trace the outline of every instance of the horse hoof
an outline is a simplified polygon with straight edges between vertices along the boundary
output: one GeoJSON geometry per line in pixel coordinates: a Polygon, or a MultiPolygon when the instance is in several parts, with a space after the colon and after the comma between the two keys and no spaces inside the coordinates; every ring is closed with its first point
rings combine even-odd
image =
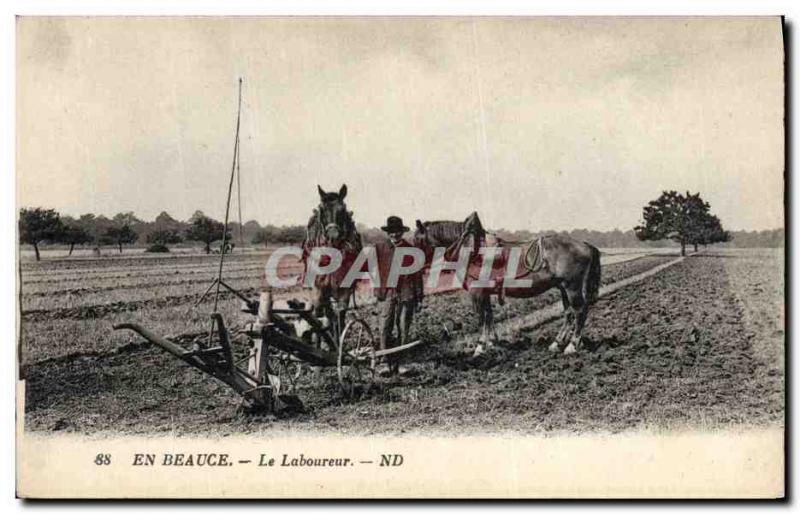
{"type": "Polygon", "coordinates": [[[549,351],[554,353],[559,351],[559,345],[557,341],[555,341],[548,347],[549,351]]]}
{"type": "Polygon", "coordinates": [[[577,350],[575,346],[571,341],[564,350],[563,354],[567,355],[572,354],[577,352],[577,350]]]}

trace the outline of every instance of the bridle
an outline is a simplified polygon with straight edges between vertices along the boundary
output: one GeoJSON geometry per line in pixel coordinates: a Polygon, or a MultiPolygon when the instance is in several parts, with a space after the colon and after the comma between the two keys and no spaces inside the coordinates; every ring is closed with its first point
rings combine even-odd
{"type": "Polygon", "coordinates": [[[306,242],[305,246],[307,251],[314,246],[339,248],[341,246],[348,247],[358,253],[361,249],[361,242],[352,220],[352,212],[345,209],[345,218],[341,226],[334,220],[327,220],[327,212],[323,205],[321,205],[314,209],[313,222],[307,229],[306,242]],[[335,230],[340,236],[334,240],[328,239],[328,233],[335,230]]]}
{"type": "Polygon", "coordinates": [[[335,219],[327,221],[327,212],[322,204],[318,208],[314,209],[314,224],[313,228],[315,233],[313,238],[316,244],[320,246],[333,246],[333,242],[328,239],[328,233],[333,232],[341,234],[340,240],[345,240],[349,235],[346,222],[341,227],[337,224],[335,219]]]}

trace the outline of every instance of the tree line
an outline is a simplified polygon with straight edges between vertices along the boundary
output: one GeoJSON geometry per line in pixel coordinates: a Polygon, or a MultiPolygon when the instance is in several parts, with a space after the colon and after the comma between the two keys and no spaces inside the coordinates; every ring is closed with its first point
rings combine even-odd
{"type": "MultiPolygon", "coordinates": [[[[75,246],[89,246],[114,245],[121,253],[124,246],[144,243],[149,252],[168,252],[170,246],[187,242],[201,243],[205,252],[210,254],[213,244],[219,241],[221,250],[236,244],[268,245],[275,244],[298,244],[303,241],[306,229],[304,225],[275,226],[270,224],[263,226],[253,219],[241,225],[236,222],[228,224],[226,244],[222,244],[223,223],[197,211],[186,221],[179,221],[164,211],[151,222],[143,221],[132,212],[122,212],[111,218],[89,213],[77,217],[63,216],[53,209],[37,208],[22,208],[19,217],[19,243],[33,245],[37,261],[40,259],[39,248],[41,244],[68,244],[70,256],[75,246]]],[[[631,230],[600,231],[581,229],[558,232],[496,229],[496,233],[503,239],[525,241],[542,235],[563,233],[603,248],[626,247],[664,247],[679,243],[684,254],[687,245],[704,245],[729,241],[736,247],[783,247],[785,238],[784,229],[744,232],[731,232],[724,230],[719,219],[710,212],[710,206],[697,194],[680,194],[674,191],[664,191],[659,198],[650,202],[643,210],[643,221],[631,230]]],[[[366,243],[375,243],[384,239],[385,235],[380,229],[357,223],[357,228],[366,243]]]]}
{"type": "Polygon", "coordinates": [[[212,244],[219,241],[222,251],[233,247],[237,238],[243,238],[247,234],[252,239],[254,230],[262,230],[256,222],[249,222],[241,226],[237,223],[230,223],[226,231],[223,223],[206,215],[201,211],[196,211],[188,221],[178,221],[165,212],[158,215],[153,222],[146,222],[140,219],[132,212],[119,213],[112,218],[89,213],[78,217],[62,216],[54,209],[36,208],[21,208],[19,216],[19,243],[33,245],[36,260],[40,260],[39,245],[44,244],[63,244],[69,246],[69,255],[73,254],[74,246],[91,245],[96,248],[102,245],[115,245],[121,254],[123,246],[143,242],[147,243],[147,252],[169,252],[169,246],[188,241],[201,242],[206,253],[210,253],[212,244]]]}

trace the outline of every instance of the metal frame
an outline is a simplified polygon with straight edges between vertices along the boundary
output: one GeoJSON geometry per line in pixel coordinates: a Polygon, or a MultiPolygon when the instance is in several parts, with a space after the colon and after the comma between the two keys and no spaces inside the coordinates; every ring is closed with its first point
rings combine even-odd
{"type": "Polygon", "coordinates": [[[249,356],[237,362],[234,357],[229,333],[220,313],[211,313],[212,323],[218,335],[219,345],[202,348],[197,344],[191,349],[187,349],[156,334],[136,323],[123,323],[112,326],[116,330],[128,329],[135,332],[158,347],[201,371],[226,384],[243,397],[245,407],[252,411],[272,412],[282,388],[279,377],[270,366],[271,349],[284,353],[290,357],[313,366],[336,367],[342,388],[346,392],[353,392],[353,384],[347,383],[343,370],[344,366],[368,366],[372,372],[377,358],[407,350],[421,344],[419,340],[408,344],[384,350],[374,350],[374,340],[367,324],[358,318],[349,322],[341,333],[333,320],[327,327],[314,316],[311,309],[298,308],[274,309],[271,292],[263,292],[258,301],[249,300],[238,294],[244,300],[243,311],[256,316],[257,320],[245,332],[252,342],[249,356]],[[366,355],[354,358],[347,353],[339,336],[346,334],[348,325],[355,322],[364,324],[368,331],[373,350],[366,355]],[[291,314],[307,322],[314,333],[319,335],[335,352],[318,348],[294,335],[294,326],[283,317],[291,314]],[[237,365],[244,360],[248,361],[247,371],[237,365]]]}

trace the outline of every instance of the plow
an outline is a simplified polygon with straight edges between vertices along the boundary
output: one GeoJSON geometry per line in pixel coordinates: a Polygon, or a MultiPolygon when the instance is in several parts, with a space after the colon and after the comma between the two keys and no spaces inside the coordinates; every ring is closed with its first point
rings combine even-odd
{"type": "Polygon", "coordinates": [[[368,388],[374,379],[376,363],[386,356],[406,351],[422,343],[418,340],[404,345],[382,350],[375,350],[375,339],[369,326],[357,313],[357,309],[346,309],[345,315],[340,317],[341,310],[334,308],[334,316],[317,317],[304,302],[293,300],[278,303],[273,301],[272,292],[263,292],[258,299],[243,302],[241,311],[253,317],[236,335],[244,335],[247,341],[245,355],[235,347],[233,333],[226,325],[221,314],[211,313],[212,329],[206,345],[182,346],[154,333],[137,323],[122,323],[114,325],[115,330],[130,329],[159,348],[228,386],[242,397],[242,405],[246,412],[259,413],[277,411],[285,403],[292,402],[295,383],[304,366],[319,368],[336,368],[337,379],[343,395],[351,397],[360,389],[368,388]],[[339,319],[347,320],[340,327],[339,319]]]}

